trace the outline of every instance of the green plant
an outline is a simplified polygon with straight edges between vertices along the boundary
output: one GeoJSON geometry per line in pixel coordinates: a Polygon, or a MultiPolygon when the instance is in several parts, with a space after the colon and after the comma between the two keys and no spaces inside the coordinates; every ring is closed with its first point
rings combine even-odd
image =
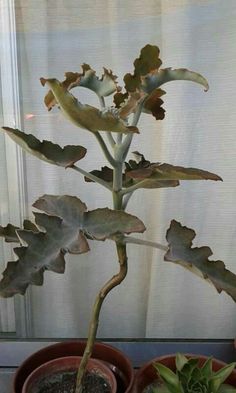
{"type": "Polygon", "coordinates": [[[159,362],[153,364],[158,374],[163,382],[163,384],[158,387],[153,387],[153,393],[220,393],[236,393],[236,388],[223,383],[229,376],[235,367],[236,363],[232,363],[222,368],[215,373],[212,369],[212,358],[208,358],[200,368],[198,358],[187,358],[181,354],[176,354],[176,373],[159,362]]]}
{"type": "Polygon", "coordinates": [[[50,89],[45,98],[46,105],[49,111],[56,105],[60,108],[61,113],[75,125],[90,132],[97,140],[109,165],[91,172],[87,172],[75,163],[83,158],[87,152],[84,147],[67,145],[63,148],[49,141],[41,142],[33,136],[16,129],[3,126],[3,131],[27,152],[46,162],[76,171],[84,176],[86,181],[96,182],[110,191],[113,198],[113,209],[104,208],[88,211],[86,205],[75,196],[63,196],[43,195],[32,205],[41,212],[34,212],[35,222],[24,221],[22,229],[9,224],[5,227],[0,227],[0,234],[9,242],[16,242],[20,246],[13,248],[18,260],[9,262],[0,283],[0,296],[9,297],[19,293],[23,295],[29,285],[42,285],[45,270],[63,273],[65,269],[65,257],[66,253],[79,254],[88,252],[93,240],[101,241],[107,239],[114,241],[118,256],[119,272],[108,281],[99,292],[94,303],[88,335],[87,345],[78,374],[76,393],[81,392],[81,383],[87,362],[91,354],[96,335],[102,303],[109,292],[123,281],[127,273],[127,256],[126,247],[127,243],[152,246],[165,251],[165,260],[179,264],[204,278],[215,286],[218,292],[224,291],[236,301],[236,276],[225,268],[224,262],[218,261],[211,261],[207,258],[213,253],[209,247],[192,248],[192,242],[196,232],[173,220],[167,232],[168,246],[129,236],[132,232],[145,232],[145,227],[141,220],[134,216],[125,212],[129,201],[135,191],[141,188],[149,189],[179,186],[180,180],[222,180],[218,175],[195,168],[186,168],[169,164],[152,163],[144,158],[143,154],[135,152],[135,160],[126,161],[132,140],[139,132],[137,127],[140,117],[143,113],[154,116],[156,120],[162,120],[165,114],[161,97],[166,93],[159,87],[168,81],[185,80],[202,84],[207,91],[208,84],[205,78],[199,74],[183,69],[160,68],[162,63],[159,57],[159,50],[157,46],[147,45],[141,51],[140,57],[134,61],[134,74],[129,73],[124,76],[125,90],[121,91],[112,72],[105,69],[100,80],[89,65],[83,64],[81,73],[67,72],[64,81],[60,82],[56,79],[41,78],[42,85],[47,85],[50,89]],[[89,89],[97,95],[102,109],[79,102],[70,92],[73,88],[82,86],[89,89]],[[113,94],[114,106],[106,107],[104,98],[113,94]],[[101,132],[105,133],[107,140],[103,138],[101,132]]]}

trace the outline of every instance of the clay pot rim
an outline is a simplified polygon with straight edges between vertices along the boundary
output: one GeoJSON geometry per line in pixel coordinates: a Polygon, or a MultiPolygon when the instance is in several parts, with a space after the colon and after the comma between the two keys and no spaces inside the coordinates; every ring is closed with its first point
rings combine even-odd
{"type": "MultiPolygon", "coordinates": [[[[33,370],[30,365],[38,362],[39,359],[43,359],[44,355],[50,352],[58,352],[57,358],[67,356],[81,356],[81,353],[68,354],[66,346],[78,346],[78,353],[80,346],[86,346],[86,339],[65,339],[57,342],[52,343],[50,342],[28,356],[23,360],[17,369],[14,375],[13,384],[13,392],[17,393],[21,392],[22,388],[24,382],[28,376],[33,370]],[[59,355],[60,351],[60,347],[63,347],[64,356],[59,355]]],[[[110,368],[116,375],[120,375],[126,387],[125,393],[130,393],[134,382],[134,372],[133,367],[129,358],[123,351],[116,347],[112,346],[112,343],[105,343],[101,340],[95,342],[94,350],[96,355],[92,354],[93,358],[97,359],[106,363],[111,366],[110,368]],[[99,352],[106,352],[106,348],[109,354],[110,360],[99,356],[99,352]],[[110,359],[115,358],[117,353],[117,362],[110,359]]],[[[39,367],[41,364],[39,360],[39,367]]]]}
{"type": "MultiPolygon", "coordinates": [[[[60,371],[68,369],[73,368],[75,363],[77,364],[76,367],[78,366],[82,358],[81,356],[66,356],[64,357],[56,358],[42,364],[31,372],[26,379],[22,388],[22,393],[27,393],[27,390],[34,379],[40,378],[44,375],[46,376],[51,374],[49,369],[54,366],[58,365],[60,371]]],[[[110,369],[103,362],[98,359],[90,358],[88,364],[88,370],[92,372],[95,369],[101,372],[101,376],[107,381],[111,388],[111,393],[115,393],[117,390],[117,386],[116,379],[114,375],[110,369]]],[[[56,371],[56,366],[55,368],[52,373],[56,371]]]]}

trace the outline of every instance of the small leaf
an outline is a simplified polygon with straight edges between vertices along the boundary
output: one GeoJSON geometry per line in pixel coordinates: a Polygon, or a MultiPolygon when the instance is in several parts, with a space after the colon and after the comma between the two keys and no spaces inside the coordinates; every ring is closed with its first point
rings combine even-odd
{"type": "Polygon", "coordinates": [[[83,147],[78,145],[78,146],[69,145],[62,148],[60,146],[49,141],[40,142],[37,138],[30,134],[26,134],[18,129],[14,129],[7,127],[2,128],[9,137],[26,151],[40,159],[47,162],[58,166],[67,167],[72,166],[76,162],[81,159],[85,156],[87,150],[83,147]]]}
{"type": "Polygon", "coordinates": [[[205,362],[201,369],[202,373],[205,377],[209,378],[210,375],[211,377],[212,371],[212,357],[209,357],[205,362]]]}
{"type": "Polygon", "coordinates": [[[151,113],[156,119],[157,120],[163,120],[165,116],[165,110],[161,107],[163,103],[163,101],[160,97],[167,93],[166,92],[160,89],[155,89],[147,98],[144,103],[144,107],[143,111],[146,113],[151,113]]]}
{"type": "Polygon", "coordinates": [[[74,124],[78,127],[88,130],[92,132],[103,131],[117,132],[124,133],[138,133],[137,127],[127,126],[123,120],[119,116],[116,111],[110,110],[101,111],[93,106],[88,105],[84,105],[77,100],[69,91],[65,89],[63,85],[56,79],[47,79],[41,78],[42,85],[48,84],[53,93],[59,107],[64,116],[70,120],[74,124]]]}
{"type": "Polygon", "coordinates": [[[164,259],[167,261],[173,262],[182,266],[210,282],[210,283],[214,285],[218,292],[225,291],[236,302],[236,275],[226,269],[224,263],[221,261],[212,261],[208,259],[213,253],[209,247],[199,247],[192,248],[192,242],[196,235],[193,230],[183,226],[173,219],[167,233],[166,237],[169,245],[169,249],[165,255],[164,259]]]}
{"type": "Polygon", "coordinates": [[[183,354],[177,353],[176,356],[175,361],[176,365],[176,369],[179,371],[181,371],[184,366],[188,361],[188,360],[183,354]]]}
{"type": "MultiPolygon", "coordinates": [[[[112,72],[104,68],[104,73],[100,79],[96,76],[96,72],[87,64],[82,64],[82,73],[66,72],[65,75],[65,80],[61,83],[64,88],[68,90],[77,87],[84,87],[89,89],[96,93],[100,97],[105,97],[119,90],[116,82],[117,78],[112,72]]],[[[55,104],[56,106],[56,101],[53,92],[50,90],[45,97],[44,101],[48,109],[50,111],[55,104]]]]}
{"type": "Polygon", "coordinates": [[[222,368],[214,374],[213,378],[211,378],[210,383],[211,391],[214,393],[216,393],[218,390],[220,386],[230,375],[234,369],[236,365],[235,361],[234,363],[229,364],[222,368]]]}
{"type": "MultiPolygon", "coordinates": [[[[103,180],[107,182],[108,183],[112,183],[113,181],[113,170],[110,168],[106,166],[105,166],[100,169],[102,170],[94,170],[90,172],[90,173],[103,180]]],[[[92,182],[94,181],[85,176],[85,181],[88,182],[92,182]]]]}
{"type": "Polygon", "coordinates": [[[236,388],[234,386],[227,384],[223,384],[219,387],[218,392],[219,393],[236,393],[236,388]]]}
{"type": "Polygon", "coordinates": [[[167,386],[170,393],[183,393],[181,387],[178,376],[171,370],[162,364],[160,363],[154,363],[153,365],[158,372],[158,373],[167,386]]]}

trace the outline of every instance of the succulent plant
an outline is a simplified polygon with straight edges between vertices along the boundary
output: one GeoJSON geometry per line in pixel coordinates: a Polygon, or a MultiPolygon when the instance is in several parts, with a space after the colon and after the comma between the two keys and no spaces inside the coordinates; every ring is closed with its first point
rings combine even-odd
{"type": "Polygon", "coordinates": [[[228,392],[236,393],[236,388],[224,383],[224,382],[229,376],[235,367],[236,363],[229,364],[214,373],[212,366],[212,358],[208,358],[200,368],[198,358],[188,358],[183,355],[178,353],[176,356],[176,373],[167,367],[160,363],[154,363],[153,365],[155,368],[164,385],[160,385],[160,387],[153,387],[153,393],[206,393],[230,393],[228,392]]]}
{"type": "Polygon", "coordinates": [[[87,210],[87,206],[77,196],[61,195],[44,195],[38,198],[32,206],[39,210],[34,212],[34,223],[26,219],[20,228],[10,224],[0,227],[0,235],[8,242],[17,243],[13,253],[18,259],[8,262],[0,284],[0,296],[7,297],[25,293],[29,285],[42,285],[45,272],[49,270],[58,273],[64,273],[67,254],[80,254],[89,252],[94,240],[103,241],[107,239],[113,241],[117,252],[118,265],[117,274],[110,278],[99,291],[94,302],[89,328],[87,344],[78,373],[76,393],[81,393],[82,382],[88,360],[91,355],[96,336],[102,304],[108,293],[125,279],[128,269],[127,244],[151,246],[165,251],[164,260],[178,264],[191,271],[212,284],[218,292],[225,291],[236,302],[236,275],[226,269],[222,261],[208,260],[212,253],[209,247],[193,247],[192,243],[196,233],[173,219],[166,234],[167,244],[162,244],[130,236],[131,233],[143,233],[146,228],[141,220],[125,211],[135,191],[139,189],[157,189],[179,186],[181,180],[222,180],[219,175],[195,168],[187,168],[170,164],[150,161],[144,158],[143,153],[135,152],[135,159],[126,160],[133,139],[139,133],[138,124],[141,114],[152,116],[157,120],[163,120],[165,116],[162,97],[166,93],[159,87],[168,82],[178,80],[191,81],[203,86],[206,92],[208,85],[206,80],[201,74],[183,69],[161,68],[162,61],[159,56],[159,47],[147,44],[141,51],[140,55],[134,62],[134,72],[125,74],[123,92],[117,83],[117,77],[110,71],[105,68],[102,77],[98,78],[94,70],[88,64],[83,64],[81,72],[66,72],[64,80],[41,78],[41,84],[49,88],[44,101],[49,112],[56,105],[62,114],[75,126],[81,128],[91,136],[95,137],[109,165],[89,172],[80,166],[80,162],[87,153],[87,149],[81,145],[61,147],[49,141],[40,141],[34,136],[6,126],[2,128],[3,132],[28,153],[50,164],[69,169],[83,175],[86,182],[96,182],[111,193],[113,202],[113,209],[105,208],[87,210]],[[81,103],[70,91],[79,87],[87,88],[97,96],[100,108],[81,103]],[[105,98],[113,94],[113,106],[106,106],[105,98]]]}

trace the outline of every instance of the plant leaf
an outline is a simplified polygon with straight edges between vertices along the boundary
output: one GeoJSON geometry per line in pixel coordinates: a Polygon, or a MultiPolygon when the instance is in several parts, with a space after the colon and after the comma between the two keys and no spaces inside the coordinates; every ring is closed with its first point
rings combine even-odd
{"type": "Polygon", "coordinates": [[[14,248],[14,252],[18,256],[18,260],[9,262],[6,269],[3,273],[3,277],[0,283],[0,295],[3,297],[10,297],[17,293],[24,294],[29,284],[38,285],[43,285],[43,274],[45,270],[49,270],[59,273],[63,273],[65,269],[65,253],[78,254],[84,253],[89,251],[89,247],[86,236],[93,239],[102,240],[110,238],[114,235],[135,232],[143,232],[145,228],[144,224],[136,217],[121,211],[105,209],[98,209],[87,212],[87,207],[80,199],[70,196],[60,196],[44,195],[35,202],[33,206],[45,213],[34,212],[36,227],[39,232],[23,229],[24,230],[17,229],[16,231],[21,243],[21,247],[14,248]]]}
{"type": "Polygon", "coordinates": [[[210,375],[211,377],[212,371],[212,357],[209,357],[205,362],[202,367],[201,370],[202,374],[207,378],[209,378],[210,375]]]}
{"type": "Polygon", "coordinates": [[[129,73],[124,76],[125,87],[126,91],[125,93],[120,92],[114,95],[114,102],[119,111],[121,117],[123,118],[131,113],[135,113],[139,105],[142,105],[142,110],[147,113],[151,113],[157,120],[163,120],[166,111],[160,106],[163,104],[161,97],[164,93],[159,87],[168,82],[176,80],[184,80],[194,82],[204,86],[206,92],[209,88],[207,80],[200,74],[183,68],[177,69],[168,68],[160,69],[162,63],[159,57],[159,48],[152,45],[146,45],[141,51],[140,56],[134,62],[134,74],[129,73]]]}
{"type": "MultiPolygon", "coordinates": [[[[89,89],[96,93],[100,97],[106,97],[119,90],[116,82],[117,78],[112,72],[104,68],[104,72],[100,79],[98,78],[95,71],[87,64],[82,64],[82,73],[66,72],[65,75],[65,80],[61,84],[65,89],[70,90],[75,87],[84,87],[89,89]]],[[[44,101],[48,109],[51,110],[56,103],[53,92],[50,90],[45,97],[44,101]]]]}
{"type": "Polygon", "coordinates": [[[181,387],[178,376],[170,369],[160,363],[154,363],[153,365],[162,379],[164,381],[170,392],[171,393],[183,393],[181,387]]]}
{"type": "Polygon", "coordinates": [[[236,388],[234,386],[227,384],[223,384],[219,387],[218,392],[219,393],[236,393],[236,388]]]}
{"type": "Polygon", "coordinates": [[[86,129],[92,132],[103,131],[117,132],[124,133],[138,133],[137,127],[127,126],[123,120],[119,116],[115,111],[111,110],[101,111],[94,107],[89,105],[84,105],[77,100],[57,79],[47,79],[41,78],[42,85],[48,84],[53,93],[59,107],[64,116],[70,120],[74,124],[79,127],[86,129]]]}
{"type": "Polygon", "coordinates": [[[19,239],[17,235],[16,230],[20,228],[9,223],[6,227],[4,227],[0,226],[0,237],[4,237],[6,242],[19,242],[19,239]]]}
{"type": "Polygon", "coordinates": [[[83,147],[78,145],[78,146],[69,145],[62,148],[60,146],[49,141],[40,142],[36,137],[31,134],[26,134],[18,129],[14,129],[7,127],[2,128],[9,137],[26,151],[40,159],[47,162],[58,166],[67,167],[72,166],[76,162],[81,159],[85,156],[87,150],[83,147]]]}
{"type": "MultiPolygon", "coordinates": [[[[90,172],[90,173],[103,180],[107,182],[108,183],[112,183],[113,181],[113,170],[110,168],[106,166],[105,166],[100,169],[102,170],[94,170],[90,172]]],[[[85,176],[84,178],[86,182],[92,182],[94,181],[85,176]]]]}
{"type": "Polygon", "coordinates": [[[213,254],[209,247],[199,247],[192,248],[192,242],[196,235],[193,230],[183,226],[178,222],[173,219],[167,233],[166,237],[169,245],[169,249],[165,255],[164,259],[167,261],[173,262],[182,266],[210,282],[210,283],[214,285],[218,292],[225,291],[236,302],[236,275],[226,269],[224,264],[221,260],[215,261],[210,261],[208,258],[213,254]]]}
{"type": "Polygon", "coordinates": [[[176,369],[179,371],[181,371],[185,364],[188,363],[188,359],[182,354],[178,353],[176,355],[175,361],[176,365],[176,369]]]}
{"type": "Polygon", "coordinates": [[[235,361],[234,363],[229,364],[222,368],[214,374],[210,381],[210,387],[212,392],[215,393],[217,392],[219,388],[223,383],[230,375],[234,369],[236,365],[235,361]]]}

